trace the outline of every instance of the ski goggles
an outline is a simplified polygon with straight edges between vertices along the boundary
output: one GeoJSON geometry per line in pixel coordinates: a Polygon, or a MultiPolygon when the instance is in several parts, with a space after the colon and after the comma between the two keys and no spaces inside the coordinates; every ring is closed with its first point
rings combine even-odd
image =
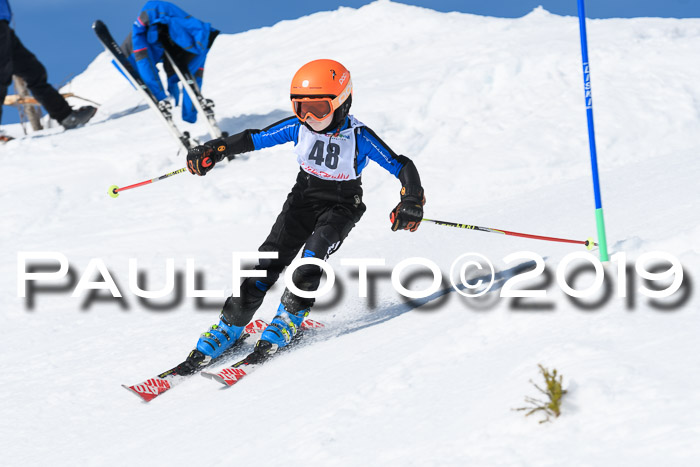
{"type": "Polygon", "coordinates": [[[291,97],[293,110],[295,115],[300,121],[305,122],[310,117],[318,121],[322,120],[332,114],[338,108],[342,105],[352,92],[352,84],[350,81],[341,94],[334,98],[328,97],[291,97]]]}
{"type": "Polygon", "coordinates": [[[324,98],[292,98],[292,105],[295,114],[300,121],[305,122],[310,117],[318,121],[322,120],[332,113],[334,110],[334,106],[333,99],[326,97],[324,98]]]}

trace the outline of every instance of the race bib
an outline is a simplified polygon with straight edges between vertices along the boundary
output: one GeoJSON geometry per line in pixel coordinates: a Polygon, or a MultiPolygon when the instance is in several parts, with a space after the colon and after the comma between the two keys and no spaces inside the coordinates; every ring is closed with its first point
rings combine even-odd
{"type": "Polygon", "coordinates": [[[350,116],[350,126],[338,134],[319,134],[311,131],[304,126],[300,127],[297,145],[294,150],[297,156],[297,160],[302,170],[318,178],[337,181],[352,180],[358,178],[356,171],[356,151],[355,128],[364,125],[350,116]]]}

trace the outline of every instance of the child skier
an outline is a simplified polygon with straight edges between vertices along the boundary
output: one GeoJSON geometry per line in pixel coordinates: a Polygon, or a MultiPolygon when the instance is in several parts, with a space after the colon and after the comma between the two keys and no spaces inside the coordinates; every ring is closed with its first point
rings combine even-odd
{"type": "MultiPolygon", "coordinates": [[[[293,141],[300,169],[295,183],[268,237],[258,250],[262,252],[278,252],[278,259],[261,259],[255,269],[266,271],[266,277],[245,279],[241,284],[240,297],[229,297],[224,305],[219,322],[201,336],[180,373],[194,372],[231,347],[260,306],[267,291],[275,282],[285,267],[290,264],[303,246],[303,256],[326,260],[339,246],[367,209],[362,201],[361,173],[371,158],[402,182],[401,200],[390,214],[391,229],[415,231],[421,223],[425,199],[418,172],[412,161],[405,156],[395,154],[374,132],[348,113],[352,102],[352,85],[350,73],[342,64],[332,60],[316,60],[303,65],[292,78],[290,97],[295,115],[280,121],[262,130],[249,129],[235,135],[210,141],[189,151],[187,157],[188,170],[193,174],[203,176],[225,157],[293,141]]],[[[251,363],[263,360],[291,342],[315,300],[300,297],[285,288],[276,316],[264,331],[253,353],[246,358],[251,363]]],[[[323,273],[320,267],[307,264],[295,270],[292,280],[301,291],[316,291],[323,273]]]]}

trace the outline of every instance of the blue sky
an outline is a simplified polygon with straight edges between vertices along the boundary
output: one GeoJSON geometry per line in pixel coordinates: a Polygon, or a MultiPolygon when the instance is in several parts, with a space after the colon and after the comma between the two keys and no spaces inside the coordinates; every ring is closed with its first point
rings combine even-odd
{"type": "MultiPolygon", "coordinates": [[[[14,28],[21,40],[46,66],[51,84],[59,86],[84,69],[102,49],[91,30],[91,24],[96,19],[101,19],[109,26],[118,43],[125,37],[145,0],[9,0],[14,16],[14,28]]],[[[224,33],[234,33],[274,24],[285,19],[293,19],[319,11],[335,9],[339,6],[358,7],[367,4],[370,0],[329,0],[319,1],[297,0],[252,1],[234,0],[176,0],[172,2],[196,17],[210,22],[224,33]]],[[[423,6],[440,11],[458,11],[482,15],[505,17],[521,17],[540,5],[554,14],[577,16],[577,0],[401,0],[401,3],[423,6]]],[[[700,0],[586,0],[586,13],[589,18],[629,17],[700,17],[700,0]]],[[[10,107],[3,110],[3,123],[18,122],[17,112],[10,107]]]]}

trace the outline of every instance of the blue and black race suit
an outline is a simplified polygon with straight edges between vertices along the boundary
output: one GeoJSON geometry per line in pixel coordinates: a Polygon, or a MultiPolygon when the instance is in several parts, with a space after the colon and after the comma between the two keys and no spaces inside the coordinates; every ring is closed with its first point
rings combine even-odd
{"type": "MultiPolygon", "coordinates": [[[[262,130],[251,129],[225,138],[226,155],[239,154],[292,142],[300,167],[296,182],[288,196],[267,238],[259,248],[261,252],[276,251],[278,259],[262,259],[255,269],[266,270],[266,277],[246,279],[241,287],[241,297],[228,299],[224,308],[228,320],[237,326],[247,324],[260,305],[267,290],[274,284],[285,267],[289,265],[303,248],[302,257],[314,257],[325,260],[336,251],[366,210],[362,198],[361,173],[371,159],[401,181],[404,187],[421,185],[416,167],[409,158],[395,153],[371,129],[349,115],[343,124],[332,133],[320,134],[311,131],[295,117],[284,119],[262,130]]],[[[307,265],[297,268],[293,276],[294,284],[302,290],[312,291],[318,288],[322,272],[318,266],[307,265]]],[[[314,300],[299,297],[286,290],[281,300],[289,312],[295,312],[310,307],[314,300]]]]}

